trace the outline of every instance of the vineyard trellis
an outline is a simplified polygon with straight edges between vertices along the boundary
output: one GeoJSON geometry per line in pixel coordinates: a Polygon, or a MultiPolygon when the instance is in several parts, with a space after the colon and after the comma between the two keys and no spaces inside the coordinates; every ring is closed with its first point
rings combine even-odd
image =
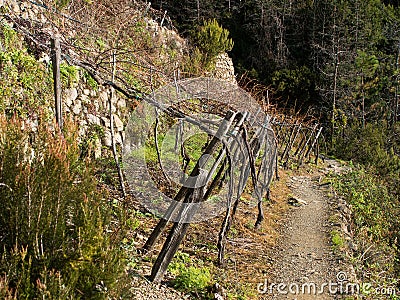
{"type": "MultiPolygon", "coordinates": [[[[182,166],[174,166],[170,169],[185,169],[189,175],[182,178],[180,172],[176,177],[179,184],[169,197],[162,193],[150,192],[151,173],[146,176],[146,162],[138,155],[140,146],[145,144],[148,137],[147,132],[156,132],[152,130],[144,130],[140,123],[144,118],[134,117],[128,124],[124,152],[124,160],[130,185],[135,187],[133,193],[149,201],[146,206],[151,210],[157,212],[162,216],[143,247],[145,251],[151,250],[170,222],[173,224],[153,267],[150,280],[160,281],[191,223],[206,220],[223,212],[225,216],[222,222],[218,240],[218,262],[223,266],[226,238],[234,217],[242,194],[250,177],[254,198],[258,207],[258,214],[255,227],[258,227],[264,218],[262,205],[263,199],[267,194],[275,169],[277,149],[275,136],[270,124],[270,119],[251,96],[234,84],[212,78],[198,78],[177,81],[158,90],[144,99],[149,103],[148,110],[142,109],[139,114],[149,116],[154,107],[167,115],[167,121],[170,125],[159,132],[167,141],[169,132],[173,131],[171,146],[187,138],[182,136],[188,123],[196,127],[196,134],[201,132],[206,133],[208,137],[192,169],[184,166],[185,143],[180,143],[180,149],[173,147],[166,149],[178,157],[175,162],[182,161],[182,166]],[[151,201],[162,196],[161,203],[151,201]],[[218,200],[209,200],[218,195],[218,200]],[[172,129],[175,125],[179,130],[172,129]]],[[[158,167],[164,176],[168,176],[164,165],[158,158],[158,167]]],[[[153,133],[151,137],[155,150],[159,141],[153,133]]],[[[144,121],[150,124],[153,129],[153,123],[148,119],[144,121]]],[[[160,119],[160,114],[156,113],[155,120],[160,119]]],[[[167,182],[174,181],[172,177],[167,182]]]]}
{"type": "Polygon", "coordinates": [[[326,154],[326,142],[323,133],[323,127],[317,122],[305,122],[304,120],[294,119],[289,119],[284,115],[278,115],[271,122],[277,136],[277,140],[279,141],[278,158],[283,167],[286,169],[290,168],[292,164],[297,165],[297,169],[303,164],[306,159],[309,163],[313,157],[314,163],[317,164],[320,157],[321,146],[326,154]]]}
{"type": "MultiPolygon", "coordinates": [[[[255,224],[256,229],[263,220],[263,199],[269,196],[269,187],[275,172],[278,177],[278,161],[286,168],[294,161],[299,167],[314,151],[317,163],[322,138],[322,128],[318,123],[308,124],[300,120],[292,121],[278,114],[270,118],[265,111],[251,96],[236,85],[207,78],[195,80],[181,80],[177,78],[178,70],[174,67],[165,73],[145,59],[139,58],[136,52],[112,45],[107,49],[100,51],[79,46],[68,36],[68,31],[75,31],[75,34],[92,34],[100,37],[104,32],[100,25],[85,23],[85,10],[76,10],[72,16],[61,15],[47,8],[44,13],[50,24],[60,24],[54,19],[63,18],[62,26],[58,26],[57,30],[60,35],[63,59],[76,66],[83,67],[99,84],[115,89],[128,98],[148,104],[148,110],[142,116],[142,121],[146,121],[146,115],[156,115],[147,131],[143,131],[141,126],[127,126],[124,153],[127,166],[126,174],[131,186],[140,187],[134,196],[153,200],[143,175],[148,166],[149,161],[135,161],[131,151],[141,143],[154,145],[158,167],[153,169],[161,171],[161,176],[171,183],[169,196],[162,196],[162,203],[155,203],[155,208],[162,217],[143,247],[147,251],[153,248],[167,227],[168,223],[174,223],[152,269],[151,280],[160,281],[185,234],[191,222],[204,221],[204,215],[224,213],[218,239],[218,262],[224,265],[224,254],[227,236],[239,204],[241,195],[246,187],[252,189],[258,209],[258,214],[255,224]],[[203,142],[201,154],[192,162],[187,157],[184,132],[188,126],[195,126],[198,132],[203,132],[208,136],[203,142]],[[173,173],[175,167],[168,171],[162,159],[159,139],[166,140],[170,135],[174,141],[173,149],[179,158],[175,160],[184,172],[173,173]],[[125,68],[126,64],[136,66],[139,75],[151,82],[146,97],[142,91],[130,84],[129,73],[125,68]],[[170,126],[176,128],[175,135],[169,133],[170,126]],[[218,193],[220,200],[215,203],[209,200],[215,198],[218,193]],[[159,86],[171,82],[154,91],[154,85],[159,86]],[[177,180],[178,184],[173,183],[174,175],[177,180]]],[[[41,51],[50,52],[50,40],[52,35],[44,31],[36,24],[29,24],[18,17],[7,12],[1,16],[7,20],[13,22],[15,28],[41,51]]],[[[130,14],[128,9],[119,11],[119,6],[114,10],[124,17],[125,29],[135,26],[135,14],[130,14]]],[[[160,175],[156,170],[148,174],[148,179],[160,175]]],[[[116,13],[111,19],[119,17],[116,13]]]]}

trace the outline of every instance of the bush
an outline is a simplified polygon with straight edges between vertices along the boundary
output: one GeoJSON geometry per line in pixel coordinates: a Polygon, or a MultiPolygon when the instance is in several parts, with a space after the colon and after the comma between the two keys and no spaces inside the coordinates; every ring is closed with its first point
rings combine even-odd
{"type": "Polygon", "coordinates": [[[196,291],[194,292],[204,291],[209,285],[211,281],[211,277],[210,272],[207,268],[199,268],[191,266],[187,268],[182,268],[178,276],[174,280],[174,286],[179,289],[187,291],[196,291]]]}
{"type": "Polygon", "coordinates": [[[10,116],[17,114],[23,116],[31,113],[39,108],[48,105],[53,96],[52,85],[52,76],[48,69],[34,58],[23,45],[23,39],[10,26],[0,23],[0,44],[4,47],[4,51],[0,51],[0,113],[6,112],[10,116]]]}
{"type": "Polygon", "coordinates": [[[336,156],[346,160],[352,160],[365,166],[371,168],[377,173],[387,179],[400,177],[400,157],[394,153],[393,145],[389,143],[391,139],[386,124],[375,124],[367,123],[364,129],[360,124],[355,123],[350,126],[343,132],[341,136],[336,139],[334,152],[336,156]]]}
{"type": "Polygon", "coordinates": [[[354,216],[355,225],[358,233],[367,232],[370,240],[378,243],[382,242],[389,243],[389,241],[395,239],[394,233],[399,228],[395,217],[399,210],[396,205],[396,199],[390,194],[385,186],[376,176],[372,175],[364,169],[360,168],[340,176],[335,182],[335,190],[341,194],[346,195],[347,199],[351,205],[354,216]]]}
{"type": "Polygon", "coordinates": [[[221,27],[215,19],[206,21],[194,35],[194,40],[195,44],[200,50],[203,56],[203,62],[205,67],[209,68],[219,54],[232,50],[233,46],[233,40],[229,36],[229,31],[221,27]]]}
{"type": "Polygon", "coordinates": [[[345,243],[344,239],[343,238],[340,233],[336,230],[335,230],[331,232],[331,237],[332,245],[334,249],[338,250],[342,249],[345,243]]]}
{"type": "Polygon", "coordinates": [[[0,295],[24,299],[50,298],[55,299],[98,299],[105,298],[115,284],[122,271],[122,258],[118,249],[119,235],[115,234],[113,238],[110,233],[118,229],[110,227],[111,211],[104,197],[104,191],[99,191],[93,176],[90,162],[81,160],[75,130],[67,123],[64,135],[55,133],[52,126],[47,125],[39,119],[39,124],[34,132],[26,123],[16,118],[8,119],[1,115],[0,120],[0,295]]]}
{"type": "Polygon", "coordinates": [[[275,71],[272,75],[272,82],[273,86],[277,93],[277,96],[281,96],[285,100],[291,102],[290,104],[297,110],[300,108],[302,110],[306,109],[309,105],[314,99],[315,93],[315,74],[306,66],[302,66],[300,67],[296,67],[283,69],[275,71]],[[297,103],[302,103],[301,107],[296,107],[297,103]]]}
{"type": "Polygon", "coordinates": [[[334,188],[341,196],[345,198],[351,206],[354,234],[354,240],[358,247],[354,253],[356,268],[361,277],[370,282],[375,286],[390,286],[397,282],[396,278],[399,278],[400,270],[398,264],[400,256],[399,246],[400,236],[400,222],[399,224],[400,211],[396,197],[388,191],[383,182],[379,177],[372,175],[365,169],[360,167],[334,178],[334,188]]]}
{"type": "Polygon", "coordinates": [[[169,272],[176,276],[172,282],[175,288],[187,292],[195,293],[198,297],[199,294],[205,296],[202,298],[206,297],[207,293],[206,289],[210,286],[212,279],[209,269],[206,267],[198,267],[188,265],[193,263],[188,254],[178,252],[175,258],[168,268],[169,272]]]}

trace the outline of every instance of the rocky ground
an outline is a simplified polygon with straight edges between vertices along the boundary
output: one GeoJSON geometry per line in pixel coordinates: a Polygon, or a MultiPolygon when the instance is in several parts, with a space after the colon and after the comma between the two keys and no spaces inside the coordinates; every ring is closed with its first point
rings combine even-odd
{"type": "Polygon", "coordinates": [[[330,219],[337,207],[335,199],[328,196],[330,186],[322,183],[325,174],[329,172],[337,173],[344,170],[339,163],[332,161],[327,161],[328,166],[320,175],[315,173],[308,176],[292,176],[287,184],[292,192],[292,197],[288,200],[292,207],[287,213],[283,220],[280,230],[281,235],[277,244],[271,251],[271,256],[274,257],[272,264],[273,279],[259,287],[261,291],[261,299],[340,299],[339,292],[339,284],[346,281],[348,277],[347,265],[342,261],[341,257],[334,252],[331,240],[331,233],[334,225],[330,219]]]}
{"type": "Polygon", "coordinates": [[[139,300],[180,300],[191,299],[191,295],[186,295],[169,287],[164,284],[155,284],[150,282],[144,277],[136,277],[132,283],[131,294],[132,299],[139,300]]]}

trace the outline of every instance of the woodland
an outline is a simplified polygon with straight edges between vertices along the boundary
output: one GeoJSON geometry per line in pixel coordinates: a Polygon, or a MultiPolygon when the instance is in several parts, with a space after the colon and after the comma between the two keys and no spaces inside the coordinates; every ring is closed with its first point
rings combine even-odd
{"type": "Polygon", "coordinates": [[[303,115],[316,118],[325,125],[324,129],[329,141],[329,155],[363,165],[390,196],[390,206],[394,208],[387,217],[393,229],[387,238],[393,243],[398,243],[398,238],[394,232],[399,232],[397,221],[400,190],[400,122],[399,82],[400,60],[400,10],[398,1],[369,0],[365,1],[265,1],[261,0],[251,1],[164,1],[154,1],[154,7],[167,11],[172,16],[176,26],[184,35],[190,37],[198,24],[210,18],[215,18],[224,27],[228,29],[234,42],[231,54],[237,72],[268,87],[273,93],[274,103],[295,115],[303,115]]]}
{"type": "Polygon", "coordinates": [[[190,37],[198,24],[207,19],[214,18],[229,31],[234,44],[231,54],[237,72],[261,83],[273,91],[274,103],[292,113],[318,118],[324,124],[329,143],[329,153],[339,158],[361,164],[375,179],[391,199],[387,218],[393,229],[387,237],[390,243],[398,243],[398,211],[400,191],[400,122],[399,82],[400,60],[400,10],[398,1],[383,1],[377,0],[357,1],[266,1],[262,0],[248,1],[172,1],[160,0],[152,4],[159,9],[167,10],[182,34],[190,37]]]}

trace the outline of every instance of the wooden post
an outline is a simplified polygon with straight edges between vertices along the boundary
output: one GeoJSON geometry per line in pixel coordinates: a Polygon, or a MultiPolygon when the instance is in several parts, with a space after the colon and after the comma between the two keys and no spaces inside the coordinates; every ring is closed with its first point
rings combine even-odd
{"type": "Polygon", "coordinates": [[[320,128],[317,133],[311,145],[308,149],[305,155],[306,158],[310,153],[312,149],[313,149],[315,145],[318,141],[318,139],[323,129],[323,127],[320,127],[320,128]]]}
{"type": "Polygon", "coordinates": [[[61,130],[63,126],[62,119],[62,110],[61,87],[60,67],[61,61],[61,51],[59,35],[55,35],[51,40],[51,54],[53,73],[54,88],[55,104],[55,112],[56,122],[61,130]]]}
{"type": "MultiPolygon", "coordinates": [[[[287,169],[288,167],[289,162],[290,158],[290,151],[291,151],[296,140],[301,130],[301,125],[300,123],[297,127],[297,121],[295,125],[297,128],[297,129],[296,133],[294,137],[288,146],[287,152],[286,155],[286,159],[283,164],[284,168],[287,169]]],[[[283,159],[285,158],[283,157],[282,157],[283,159]]]]}
{"type": "MultiPolygon", "coordinates": [[[[112,108],[112,102],[115,96],[115,91],[113,87],[111,85],[110,89],[109,106],[110,128],[112,150],[118,173],[119,180],[121,189],[124,199],[126,198],[126,193],[124,181],[122,172],[120,164],[116,147],[114,128],[114,118],[112,108]]],[[[111,81],[113,84],[115,80],[116,68],[116,55],[115,50],[112,54],[112,61],[111,59],[112,69],[111,81]]]]}
{"type": "Polygon", "coordinates": [[[318,125],[319,124],[315,124],[315,125],[312,129],[310,134],[301,150],[298,157],[298,169],[302,164],[303,160],[304,156],[303,156],[305,151],[311,140],[315,132],[318,125]]]}
{"type": "Polygon", "coordinates": [[[282,162],[284,162],[284,166],[285,168],[287,167],[287,163],[289,159],[290,153],[291,148],[292,150],[292,146],[297,137],[298,133],[300,129],[301,125],[297,126],[297,120],[296,122],[293,126],[291,134],[284,150],[281,157],[282,162]],[[287,157],[286,161],[285,162],[286,155],[287,157]],[[296,130],[297,128],[297,132],[296,130]]]}
{"type": "Polygon", "coordinates": [[[161,21],[160,25],[162,28],[167,12],[167,10],[165,10],[163,17],[161,21]]]}
{"type": "Polygon", "coordinates": [[[315,150],[315,165],[318,165],[319,153],[319,143],[317,142],[315,150]]]}
{"type": "MultiPolygon", "coordinates": [[[[163,217],[161,218],[149,237],[143,247],[143,251],[147,252],[153,247],[157,240],[164,231],[167,225],[171,220],[172,217],[179,207],[179,202],[186,196],[190,189],[187,185],[183,185],[175,196],[173,200],[163,217]]],[[[212,153],[219,142],[219,138],[222,138],[225,133],[221,134],[220,130],[216,133],[216,137],[213,138],[203,154],[208,154],[212,153]]],[[[228,112],[226,116],[221,125],[222,128],[227,130],[232,122],[235,115],[233,112],[228,112]],[[228,128],[225,128],[227,120],[229,120],[229,124],[228,128]],[[227,119],[228,117],[232,119],[227,119]]],[[[191,173],[189,178],[199,175],[199,161],[198,161],[191,173]]],[[[207,178],[208,181],[211,178],[207,178]]]]}
{"type": "MultiPolygon", "coordinates": [[[[190,188],[185,191],[185,202],[181,204],[178,220],[173,226],[164,244],[162,249],[153,266],[152,271],[150,276],[150,280],[156,282],[160,282],[167,268],[179,246],[190,225],[190,221],[197,211],[197,206],[191,206],[190,203],[198,203],[203,199],[204,193],[204,185],[199,188],[190,188]]],[[[204,155],[210,155],[214,152],[221,141],[220,141],[228,131],[236,115],[233,111],[228,111],[216,134],[207,146],[203,154],[204,155]]],[[[197,176],[197,180],[204,183],[206,177],[200,177],[200,168],[205,165],[210,156],[205,156],[207,160],[200,163],[200,160],[197,162],[190,176],[197,176]]]]}
{"type": "Polygon", "coordinates": [[[275,163],[275,177],[278,182],[280,180],[279,171],[279,163],[278,154],[278,150],[276,147],[275,163]]]}

